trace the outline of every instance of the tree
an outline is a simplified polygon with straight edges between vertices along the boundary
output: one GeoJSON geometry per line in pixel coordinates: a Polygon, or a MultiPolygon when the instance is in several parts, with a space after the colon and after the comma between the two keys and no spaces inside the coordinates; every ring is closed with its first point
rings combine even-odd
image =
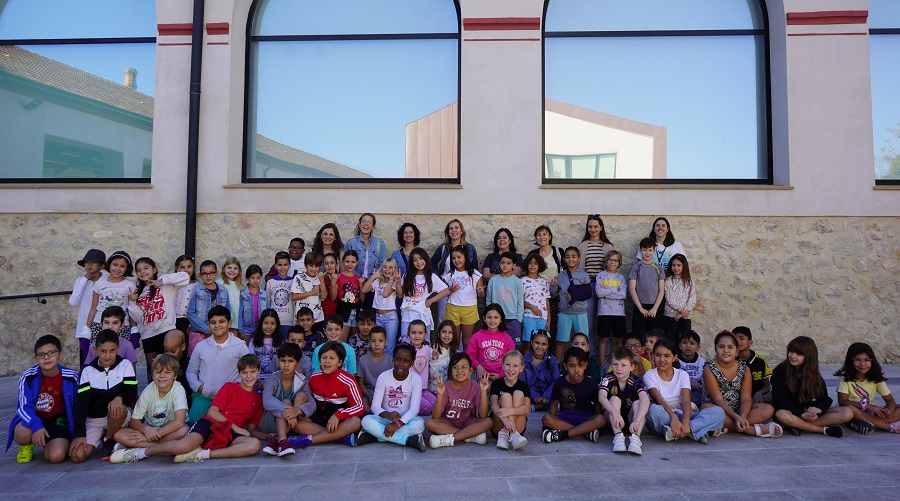
{"type": "Polygon", "coordinates": [[[876,172],[876,178],[882,180],[900,180],[900,123],[897,128],[890,128],[888,129],[894,137],[894,140],[889,140],[881,149],[881,153],[875,158],[876,172]]]}

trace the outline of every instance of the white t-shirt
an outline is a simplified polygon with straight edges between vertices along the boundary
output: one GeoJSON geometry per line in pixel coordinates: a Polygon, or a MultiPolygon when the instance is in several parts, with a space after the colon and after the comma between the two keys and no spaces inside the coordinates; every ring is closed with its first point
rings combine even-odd
{"type": "Polygon", "coordinates": [[[174,420],[174,413],[178,410],[188,410],[185,391],[182,385],[175,380],[170,390],[164,397],[160,397],[158,389],[155,382],[151,382],[141,394],[134,408],[132,417],[142,421],[151,426],[160,427],[174,420]]]}
{"type": "MultiPolygon", "coordinates": [[[[292,285],[290,291],[292,293],[307,293],[312,291],[317,286],[321,286],[318,276],[309,277],[305,270],[299,271],[293,278],[292,285]]],[[[317,322],[324,320],[324,314],[321,303],[321,299],[319,294],[314,294],[303,299],[295,301],[295,307],[294,311],[295,317],[298,310],[303,307],[308,307],[313,311],[314,321],[317,322]]]]}
{"type": "Polygon", "coordinates": [[[684,389],[690,390],[690,378],[686,371],[679,369],[674,369],[674,374],[671,381],[665,381],[661,379],[658,373],[658,369],[654,368],[644,374],[644,383],[645,389],[657,388],[662,398],[668,405],[673,410],[682,408],[682,396],[681,391],[684,389]]]}
{"type": "Polygon", "coordinates": [[[421,378],[413,371],[409,371],[405,380],[400,382],[393,377],[393,368],[380,374],[376,382],[372,402],[372,413],[377,415],[384,411],[395,412],[401,415],[400,419],[405,423],[419,414],[423,384],[421,378]]]}
{"type": "Polygon", "coordinates": [[[540,277],[533,279],[526,276],[521,277],[524,291],[524,301],[538,307],[542,314],[537,315],[529,308],[524,308],[524,317],[533,318],[540,318],[546,320],[548,319],[547,301],[550,297],[550,290],[549,283],[544,279],[540,277]]]}
{"type": "Polygon", "coordinates": [[[417,315],[407,316],[407,312],[412,312],[421,313],[427,310],[425,303],[427,299],[431,294],[441,292],[447,288],[446,284],[434,273],[431,277],[432,286],[431,290],[427,290],[427,284],[424,275],[415,275],[414,294],[410,295],[404,295],[401,307],[403,314],[403,320],[412,320],[419,318],[417,315]]]}
{"type": "Polygon", "coordinates": [[[390,283],[383,283],[380,278],[375,280],[372,282],[373,292],[373,309],[378,310],[396,310],[396,291],[392,292],[388,297],[384,297],[383,294],[385,289],[390,283]]]}
{"type": "MultiPolygon", "coordinates": [[[[108,307],[113,306],[117,306],[122,307],[127,313],[130,305],[129,295],[136,290],[135,284],[131,281],[127,279],[114,283],[109,281],[107,276],[103,276],[95,282],[92,291],[98,294],[99,298],[93,323],[102,323],[102,312],[108,307]]],[[[130,319],[126,313],[125,326],[130,325],[130,319]]]]}
{"type": "Polygon", "coordinates": [[[455,282],[459,284],[459,289],[449,296],[449,304],[465,307],[477,305],[477,292],[474,286],[483,275],[477,271],[474,271],[471,277],[466,271],[454,271],[443,276],[446,282],[451,285],[455,282]]]}

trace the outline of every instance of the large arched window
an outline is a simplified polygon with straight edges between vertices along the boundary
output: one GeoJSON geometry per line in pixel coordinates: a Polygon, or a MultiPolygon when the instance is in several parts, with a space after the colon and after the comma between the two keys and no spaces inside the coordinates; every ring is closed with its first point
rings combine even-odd
{"type": "Polygon", "coordinates": [[[284,181],[458,181],[459,19],[457,5],[453,0],[307,0],[257,0],[248,25],[248,71],[245,155],[243,178],[245,182],[284,181]]]}
{"type": "Polygon", "coordinates": [[[900,84],[900,3],[896,0],[869,0],[870,49],[875,166],[876,184],[900,184],[900,94],[897,89],[900,84]]]}
{"type": "Polygon", "coordinates": [[[0,180],[7,182],[89,181],[150,182],[155,57],[156,13],[154,0],[95,0],[88,2],[65,0],[0,0],[0,151],[4,152],[0,166],[0,180]]]}
{"type": "Polygon", "coordinates": [[[545,112],[544,179],[547,183],[583,182],[716,183],[770,183],[772,178],[769,139],[766,15],[761,0],[549,0],[546,6],[544,29],[545,112]]]}

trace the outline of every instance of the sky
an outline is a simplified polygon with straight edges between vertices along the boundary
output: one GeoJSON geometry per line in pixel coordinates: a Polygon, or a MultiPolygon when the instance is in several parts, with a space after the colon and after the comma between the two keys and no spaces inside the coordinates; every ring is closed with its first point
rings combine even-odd
{"type": "MultiPolygon", "coordinates": [[[[668,169],[670,177],[755,177],[759,165],[755,67],[751,57],[757,43],[752,36],[735,37],[621,38],[575,39],[548,38],[546,42],[546,97],[638,121],[668,128],[668,169]]],[[[403,177],[405,125],[456,101],[458,94],[458,47],[456,39],[360,42],[262,42],[258,48],[258,131],[272,139],[378,176],[403,177]]],[[[262,0],[257,34],[455,33],[459,28],[452,0],[262,0]]],[[[744,29],[758,26],[754,0],[551,0],[546,23],[546,31],[692,29],[744,29]]],[[[156,36],[154,0],[0,0],[0,39],[156,36]]],[[[120,83],[126,66],[138,69],[138,91],[153,95],[155,43],[82,46],[43,46],[22,44],[25,48],[120,83]]],[[[900,34],[871,37],[873,112],[876,156],[900,120],[900,96],[895,89],[900,77],[900,34]]],[[[900,27],[900,0],[870,0],[871,27],[900,27]]]]}

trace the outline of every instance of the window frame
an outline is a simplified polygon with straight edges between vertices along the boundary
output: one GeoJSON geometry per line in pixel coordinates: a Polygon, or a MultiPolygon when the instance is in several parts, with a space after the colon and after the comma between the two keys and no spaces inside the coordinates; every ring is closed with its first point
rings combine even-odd
{"type": "MultiPolygon", "coordinates": [[[[873,35],[877,36],[880,35],[900,35],[900,26],[895,28],[870,28],[868,32],[870,40],[873,35]]],[[[875,186],[900,186],[900,179],[881,179],[874,177],[875,186]]],[[[871,85],[871,70],[870,72],[870,87],[871,85]]],[[[870,65],[871,63],[871,55],[870,57],[870,65]]],[[[873,171],[873,177],[875,174],[873,171]]],[[[873,133],[874,135],[874,128],[873,133]]]]}
{"type": "Polygon", "coordinates": [[[769,13],[765,0],[756,0],[759,7],[762,27],[756,29],[648,30],[584,31],[546,31],[546,17],[550,4],[555,0],[545,0],[541,26],[542,102],[546,102],[546,42],[548,38],[615,38],[638,37],[674,37],[689,36],[693,37],[750,36],[761,36],[763,43],[762,61],[757,60],[758,72],[762,73],[757,81],[757,87],[765,92],[764,109],[760,110],[765,114],[763,122],[765,129],[766,153],[764,159],[766,163],[766,178],[752,179],[686,178],[673,178],[657,179],[653,178],[601,179],[554,179],[546,177],[546,133],[546,105],[542,112],[542,173],[542,185],[589,185],[593,186],[614,185],[774,185],[774,168],[772,106],[771,47],[770,40],[769,13]]]}
{"type": "Polygon", "coordinates": [[[304,42],[339,41],[384,41],[407,40],[457,40],[457,96],[458,116],[461,116],[462,18],[459,0],[453,0],[457,18],[457,33],[395,33],[373,34],[329,34],[307,35],[253,35],[253,29],[258,16],[260,0],[253,0],[249,12],[246,28],[244,90],[244,108],[241,177],[241,184],[294,184],[298,185],[335,184],[373,185],[396,184],[410,185],[423,184],[461,185],[461,120],[457,119],[457,172],[455,178],[413,178],[397,177],[347,178],[336,177],[330,178],[261,178],[249,176],[249,162],[251,154],[249,147],[250,134],[256,134],[255,128],[251,132],[251,125],[254,119],[255,110],[250,110],[253,94],[253,73],[255,66],[254,50],[258,42],[304,42]]]}

